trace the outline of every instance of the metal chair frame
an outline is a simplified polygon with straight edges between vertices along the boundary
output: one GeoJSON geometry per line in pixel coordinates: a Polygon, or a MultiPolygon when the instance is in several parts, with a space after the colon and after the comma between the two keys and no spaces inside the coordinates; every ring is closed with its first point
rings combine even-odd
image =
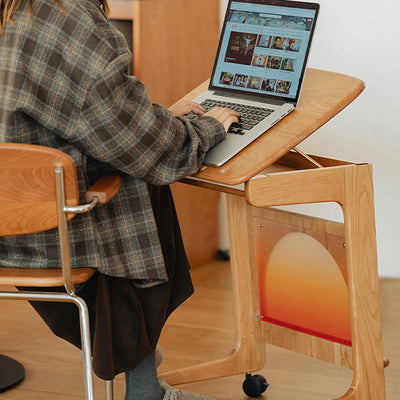
{"type": "MultiPolygon", "coordinates": [[[[91,346],[88,309],[84,300],[76,294],[76,291],[71,270],[70,253],[68,233],[67,215],[72,214],[85,213],[91,211],[97,204],[107,202],[100,200],[98,196],[93,195],[91,201],[86,204],[74,206],[67,206],[64,188],[64,168],[57,165],[54,169],[56,194],[57,213],[61,262],[62,277],[66,293],[52,292],[18,291],[20,292],[0,290],[0,299],[44,301],[67,302],[75,303],[79,310],[80,328],[81,336],[85,386],[86,400],[94,400],[94,391],[92,373],[91,350],[91,346]]],[[[106,381],[106,396],[107,400],[113,400],[113,381],[106,381]]],[[[29,145],[11,145],[15,147],[40,147],[29,145]]],[[[120,177],[116,175],[117,183],[119,189],[120,177]]],[[[0,149],[5,146],[11,147],[9,144],[0,144],[0,149]]],[[[87,280],[91,275],[90,273],[87,280]]]]}

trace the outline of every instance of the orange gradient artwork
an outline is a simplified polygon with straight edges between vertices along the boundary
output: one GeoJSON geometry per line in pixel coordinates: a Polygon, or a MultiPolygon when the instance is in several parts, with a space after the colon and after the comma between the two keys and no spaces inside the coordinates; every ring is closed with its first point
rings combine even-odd
{"type": "Polygon", "coordinates": [[[351,339],[348,289],[344,278],[336,262],[327,250],[319,241],[308,235],[300,232],[291,232],[282,236],[272,249],[267,260],[262,257],[258,261],[259,288],[260,298],[260,309],[263,320],[347,345],[351,345],[351,339]]]}

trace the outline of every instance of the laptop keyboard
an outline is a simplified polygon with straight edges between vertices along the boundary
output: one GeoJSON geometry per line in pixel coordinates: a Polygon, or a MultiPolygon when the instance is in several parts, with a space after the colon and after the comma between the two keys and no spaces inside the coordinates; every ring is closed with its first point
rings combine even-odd
{"type": "MultiPolygon", "coordinates": [[[[208,111],[215,107],[225,107],[239,112],[241,115],[239,118],[239,123],[232,123],[228,131],[230,133],[242,135],[245,133],[243,130],[249,130],[264,119],[274,111],[274,110],[259,107],[243,105],[235,103],[225,102],[217,100],[208,99],[200,104],[208,111]]],[[[193,119],[199,116],[193,113],[191,113],[186,116],[186,118],[193,119]]]]}

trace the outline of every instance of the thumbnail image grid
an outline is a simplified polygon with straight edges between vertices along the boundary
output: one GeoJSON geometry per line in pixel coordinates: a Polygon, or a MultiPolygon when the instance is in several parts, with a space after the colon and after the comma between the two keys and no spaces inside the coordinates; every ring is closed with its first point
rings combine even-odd
{"type": "MultiPolygon", "coordinates": [[[[290,52],[299,52],[301,41],[300,39],[278,36],[265,35],[233,31],[230,36],[224,62],[238,64],[274,70],[289,72],[294,72],[296,68],[296,58],[289,57],[290,52]],[[283,52],[279,56],[270,50],[278,50],[283,52]]],[[[222,85],[266,91],[281,94],[289,94],[290,88],[292,84],[291,80],[275,79],[271,79],[255,75],[240,74],[224,71],[221,74],[219,83],[222,85]]]]}
{"type": "Polygon", "coordinates": [[[259,90],[281,94],[289,94],[290,89],[292,82],[283,80],[266,78],[258,76],[249,75],[241,74],[234,74],[230,72],[221,72],[219,83],[227,87],[238,87],[259,90]]]}
{"type": "Polygon", "coordinates": [[[300,48],[301,43],[300,39],[264,35],[260,35],[236,31],[231,33],[224,59],[225,62],[272,69],[294,72],[296,64],[296,59],[291,57],[277,56],[268,52],[271,50],[279,50],[285,52],[298,52],[300,48]]]}

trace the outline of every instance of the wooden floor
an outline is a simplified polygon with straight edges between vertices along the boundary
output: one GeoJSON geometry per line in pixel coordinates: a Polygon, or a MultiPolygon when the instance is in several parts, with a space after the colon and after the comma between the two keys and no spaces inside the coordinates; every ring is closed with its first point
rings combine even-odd
{"type": "MultiPolygon", "coordinates": [[[[14,358],[23,363],[26,369],[26,378],[18,387],[0,394],[0,400],[73,400],[84,399],[83,390],[83,380],[79,351],[52,334],[26,302],[2,301],[0,305],[0,353],[14,358]]],[[[197,268],[192,271],[196,292],[169,320],[161,338],[161,343],[166,357],[159,370],[163,371],[223,357],[231,348],[234,341],[232,303],[229,263],[219,262],[197,268]]],[[[349,385],[352,377],[351,371],[271,346],[266,346],[267,364],[259,373],[265,376],[271,385],[261,398],[267,400],[330,400],[341,396],[349,385]]],[[[387,400],[396,400],[400,398],[400,280],[390,279],[380,279],[380,285],[382,301],[384,352],[386,357],[390,358],[391,364],[386,370],[387,400]]],[[[241,388],[244,375],[240,375],[183,385],[183,389],[205,394],[219,400],[240,400],[247,399],[241,388]]],[[[116,379],[116,400],[124,400],[124,382],[121,376],[116,379]]],[[[96,379],[96,389],[97,399],[105,399],[102,382],[96,379]]]]}

